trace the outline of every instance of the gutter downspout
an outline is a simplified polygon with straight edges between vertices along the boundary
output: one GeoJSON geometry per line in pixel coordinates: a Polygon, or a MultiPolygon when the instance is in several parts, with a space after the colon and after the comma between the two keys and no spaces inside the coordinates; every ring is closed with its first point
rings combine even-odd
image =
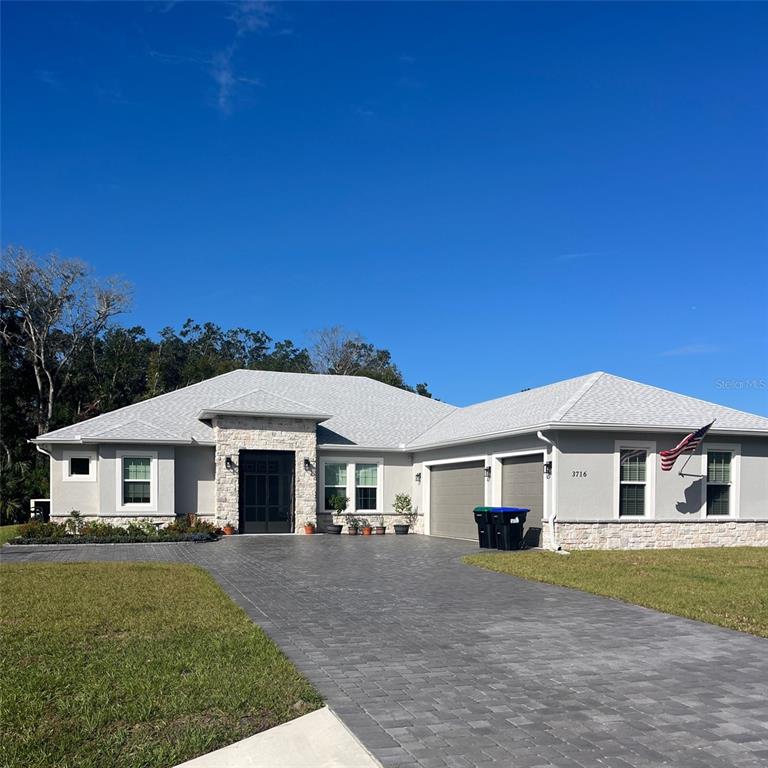
{"type": "Polygon", "coordinates": [[[48,495],[49,503],[50,505],[51,499],[52,472],[51,463],[53,457],[51,453],[43,448],[38,443],[34,443],[37,451],[43,455],[47,456],[49,459],[49,491],[48,495]]]}
{"type": "Polygon", "coordinates": [[[551,451],[552,471],[550,478],[552,482],[552,486],[550,490],[550,500],[549,521],[551,542],[553,551],[559,551],[560,547],[557,542],[556,529],[556,524],[555,522],[557,514],[556,505],[556,486],[555,463],[554,465],[556,447],[552,441],[539,430],[536,434],[537,438],[549,446],[548,451],[551,451]]]}

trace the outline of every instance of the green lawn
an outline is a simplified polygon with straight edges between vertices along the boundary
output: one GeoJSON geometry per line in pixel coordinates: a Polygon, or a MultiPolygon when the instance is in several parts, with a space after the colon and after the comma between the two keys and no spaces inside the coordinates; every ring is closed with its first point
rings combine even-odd
{"type": "Polygon", "coordinates": [[[768,637],[768,548],[711,548],[713,549],[573,552],[567,556],[546,552],[492,552],[464,557],[466,563],[528,579],[570,587],[649,607],[661,611],[768,637]]]}
{"type": "Polygon", "coordinates": [[[19,526],[17,525],[6,525],[4,526],[0,526],[0,547],[13,538],[17,535],[19,526]]]}
{"type": "Polygon", "coordinates": [[[81,768],[170,766],[312,711],[322,705],[319,695],[261,630],[230,600],[204,570],[189,565],[89,563],[0,565],[0,766],[81,768]]]}

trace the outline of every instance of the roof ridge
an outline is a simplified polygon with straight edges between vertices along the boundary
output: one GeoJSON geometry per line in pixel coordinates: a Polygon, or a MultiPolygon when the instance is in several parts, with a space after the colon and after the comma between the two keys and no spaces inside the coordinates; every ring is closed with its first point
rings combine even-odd
{"type": "Polygon", "coordinates": [[[552,416],[552,422],[560,422],[565,416],[588,392],[600,378],[606,374],[602,370],[588,375],[587,379],[579,390],[566,401],[552,416]]]}
{"type": "Polygon", "coordinates": [[[414,441],[446,419],[462,409],[461,407],[451,405],[452,410],[443,415],[423,430],[409,439],[407,443],[403,444],[407,447],[411,445],[414,441]]]}

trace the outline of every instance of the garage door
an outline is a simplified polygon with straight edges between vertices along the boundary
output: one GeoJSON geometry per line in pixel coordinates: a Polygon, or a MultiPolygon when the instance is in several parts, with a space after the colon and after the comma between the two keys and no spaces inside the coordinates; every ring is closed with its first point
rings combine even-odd
{"type": "Polygon", "coordinates": [[[527,517],[525,533],[525,541],[528,546],[540,546],[543,514],[543,459],[541,454],[527,456],[511,457],[502,460],[502,505],[509,506],[525,507],[531,510],[527,517]]]}
{"type": "Polygon", "coordinates": [[[484,505],[485,481],[483,460],[463,463],[433,466],[430,470],[430,534],[438,536],[466,539],[477,539],[477,530],[472,512],[475,506],[484,505]]]}

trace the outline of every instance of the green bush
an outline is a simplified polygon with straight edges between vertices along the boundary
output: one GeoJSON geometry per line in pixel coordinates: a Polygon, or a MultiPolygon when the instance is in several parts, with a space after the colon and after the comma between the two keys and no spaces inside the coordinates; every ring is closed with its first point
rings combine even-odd
{"type": "Polygon", "coordinates": [[[65,524],[53,523],[51,522],[47,523],[34,521],[29,523],[24,524],[19,527],[18,535],[23,539],[39,539],[44,538],[57,540],[62,538],[67,535],[67,528],[65,524]]]}
{"type": "Polygon", "coordinates": [[[160,533],[201,533],[212,534],[218,536],[222,533],[221,528],[207,521],[201,519],[193,515],[180,516],[174,521],[165,526],[160,533]]]}

